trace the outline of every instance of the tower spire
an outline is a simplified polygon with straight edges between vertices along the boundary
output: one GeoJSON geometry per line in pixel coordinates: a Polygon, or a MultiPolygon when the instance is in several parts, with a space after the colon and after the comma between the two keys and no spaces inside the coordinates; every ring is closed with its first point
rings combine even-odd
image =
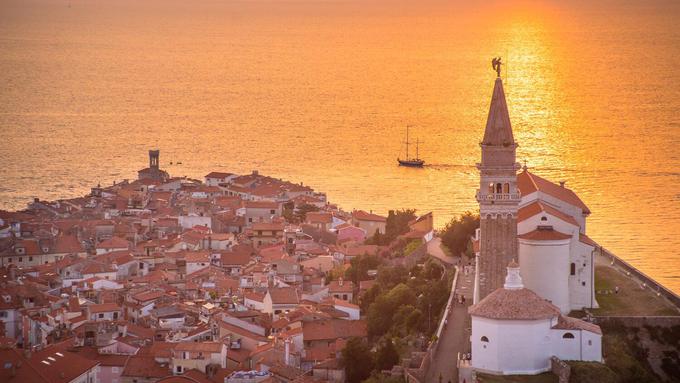
{"type": "MultiPolygon", "coordinates": [[[[503,287],[506,274],[505,268],[518,254],[517,227],[517,216],[520,199],[520,194],[517,187],[517,171],[521,167],[516,161],[516,147],[501,78],[496,77],[490,107],[481,147],[481,162],[477,164],[480,174],[480,186],[477,192],[477,198],[480,208],[480,251],[478,259],[478,277],[475,288],[480,300],[496,289],[503,287]]],[[[494,59],[494,68],[499,74],[500,68],[500,59],[494,59]]]]}
{"type": "Polygon", "coordinates": [[[514,139],[505,95],[501,78],[497,77],[495,81],[486,127],[482,144],[494,146],[508,146],[514,144],[514,139]]]}

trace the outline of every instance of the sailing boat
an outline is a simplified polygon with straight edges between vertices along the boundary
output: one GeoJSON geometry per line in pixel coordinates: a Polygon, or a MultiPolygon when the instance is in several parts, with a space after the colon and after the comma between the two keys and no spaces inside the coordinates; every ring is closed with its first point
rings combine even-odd
{"type": "Polygon", "coordinates": [[[403,160],[399,158],[397,159],[400,166],[415,167],[423,167],[425,161],[419,158],[419,140],[416,140],[416,158],[409,158],[409,128],[407,125],[406,136],[406,158],[403,160]]]}

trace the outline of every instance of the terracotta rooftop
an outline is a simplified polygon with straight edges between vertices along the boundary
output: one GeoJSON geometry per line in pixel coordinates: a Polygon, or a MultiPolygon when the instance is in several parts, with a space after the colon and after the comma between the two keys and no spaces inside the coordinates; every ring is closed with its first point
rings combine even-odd
{"type": "Polygon", "coordinates": [[[553,329],[574,330],[583,330],[602,335],[601,329],[598,325],[575,318],[560,315],[558,319],[558,323],[552,327],[553,329]]]}
{"type": "Polygon", "coordinates": [[[517,236],[521,239],[531,240],[536,241],[548,241],[563,240],[570,239],[571,235],[566,234],[556,231],[552,229],[545,229],[539,228],[533,231],[517,236]]]}
{"type": "Polygon", "coordinates": [[[103,241],[96,245],[97,250],[98,249],[105,249],[118,248],[125,249],[129,248],[130,243],[126,240],[119,237],[113,237],[111,238],[103,241]]]}
{"type": "Polygon", "coordinates": [[[545,212],[573,225],[579,226],[578,222],[571,216],[562,212],[559,210],[541,201],[537,200],[534,202],[519,209],[518,214],[517,222],[521,222],[534,216],[542,212],[545,212]]]}
{"type": "Polygon", "coordinates": [[[536,191],[540,191],[569,204],[581,208],[584,214],[589,214],[591,213],[589,209],[581,199],[571,190],[565,187],[553,183],[526,170],[525,170],[517,175],[517,185],[523,195],[527,195],[536,191]]]}
{"type": "Polygon", "coordinates": [[[321,320],[303,323],[303,337],[304,341],[324,340],[332,340],[340,338],[363,337],[367,336],[367,326],[365,321],[361,320],[350,321],[342,319],[329,319],[327,320],[321,320]]]}
{"type": "Polygon", "coordinates": [[[487,296],[475,305],[469,307],[468,311],[470,315],[492,319],[505,320],[535,320],[551,318],[560,315],[560,310],[555,306],[532,291],[526,288],[516,289],[511,289],[499,288],[487,296]]]}
{"type": "Polygon", "coordinates": [[[352,217],[357,220],[365,221],[386,222],[387,218],[386,217],[371,213],[361,210],[357,210],[352,212],[352,217]]]}
{"type": "Polygon", "coordinates": [[[271,288],[268,290],[272,300],[272,304],[298,304],[300,298],[296,289],[291,287],[284,287],[282,288],[271,288]]]}
{"type": "Polygon", "coordinates": [[[223,344],[219,342],[195,342],[192,341],[188,342],[181,342],[176,345],[174,349],[176,351],[204,352],[214,353],[218,353],[222,351],[223,344]]]}

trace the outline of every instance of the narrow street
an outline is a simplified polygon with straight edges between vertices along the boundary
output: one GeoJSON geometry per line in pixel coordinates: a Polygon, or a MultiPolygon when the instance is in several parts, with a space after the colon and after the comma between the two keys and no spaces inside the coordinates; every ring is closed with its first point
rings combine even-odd
{"type": "MultiPolygon", "coordinates": [[[[457,382],[458,372],[456,364],[457,358],[459,353],[466,353],[470,352],[469,332],[470,324],[467,308],[472,302],[474,276],[474,272],[471,272],[466,275],[462,266],[459,271],[458,280],[456,286],[456,294],[465,296],[465,304],[461,305],[454,297],[454,303],[448,317],[448,323],[443,330],[439,345],[429,372],[427,382],[431,382],[438,383],[441,374],[441,382],[445,383],[452,382],[457,382]]],[[[453,257],[449,258],[458,259],[453,257]]]]}

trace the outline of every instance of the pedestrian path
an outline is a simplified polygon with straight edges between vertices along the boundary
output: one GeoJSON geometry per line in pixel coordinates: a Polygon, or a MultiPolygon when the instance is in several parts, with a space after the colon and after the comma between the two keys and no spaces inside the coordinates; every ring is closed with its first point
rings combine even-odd
{"type": "Polygon", "coordinates": [[[453,383],[458,381],[457,359],[459,354],[470,352],[470,326],[471,326],[467,309],[472,303],[473,286],[474,278],[474,268],[470,267],[466,271],[464,266],[460,266],[459,271],[452,308],[447,318],[447,323],[442,332],[436,352],[433,359],[433,362],[428,372],[427,382],[439,383],[441,377],[441,383],[453,383]]]}
{"type": "Polygon", "coordinates": [[[441,238],[437,237],[430,240],[427,244],[427,252],[431,255],[450,265],[454,265],[459,257],[448,256],[441,248],[441,238]]]}

